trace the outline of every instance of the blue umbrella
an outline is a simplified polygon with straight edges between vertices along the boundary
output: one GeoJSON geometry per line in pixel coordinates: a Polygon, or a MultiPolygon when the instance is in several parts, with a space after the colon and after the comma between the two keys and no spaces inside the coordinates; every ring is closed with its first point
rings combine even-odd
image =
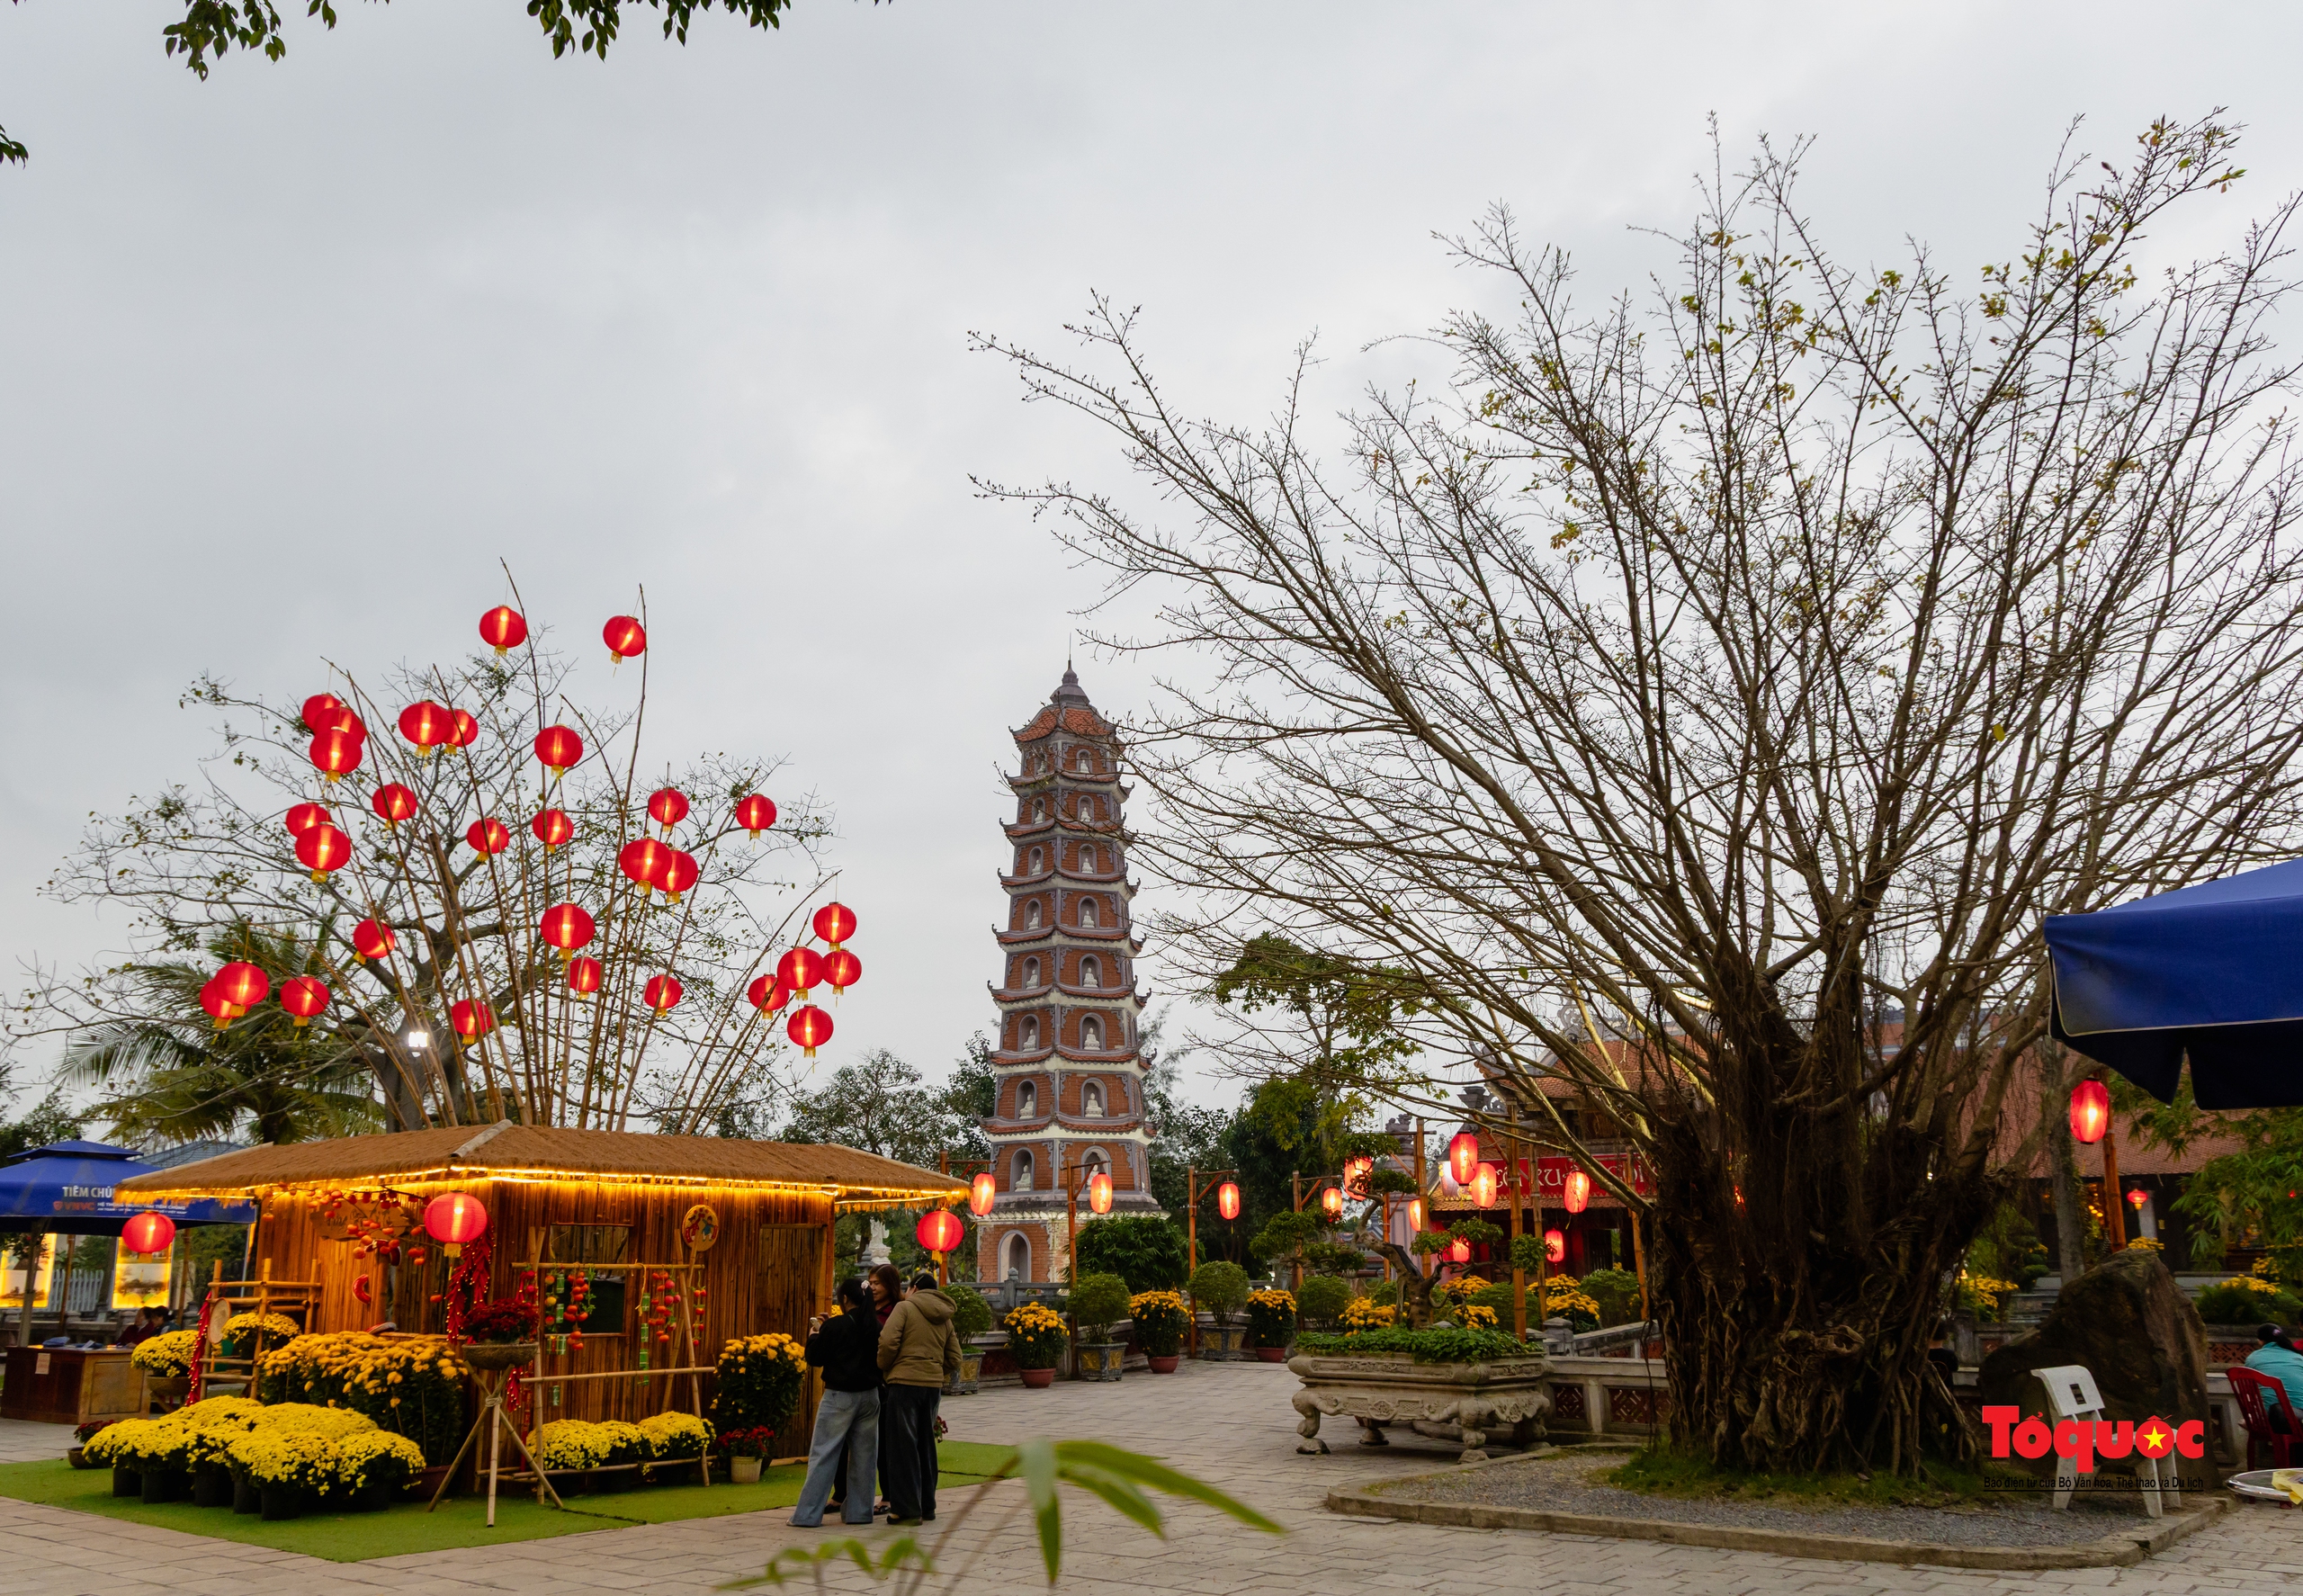
{"type": "Polygon", "coordinates": [[[114,1185],[131,1177],[154,1172],[156,1166],[139,1161],[132,1150],[93,1142],[66,1140],[20,1153],[0,1168],[0,1230],[22,1230],[70,1234],[118,1235],[132,1215],[150,1209],[164,1213],[180,1225],[254,1223],[255,1206],[210,1198],[176,1202],[114,1201],[114,1185]]]}
{"type": "Polygon", "coordinates": [[[2293,861],[2151,896],[2094,913],[2048,917],[2044,928],[2054,972],[2053,1033],[2058,1040],[2116,1071],[2162,1101],[2171,1101],[2188,1056],[2196,1103],[2205,1108],[2224,1110],[2303,1105],[2303,861],[2293,861]]]}

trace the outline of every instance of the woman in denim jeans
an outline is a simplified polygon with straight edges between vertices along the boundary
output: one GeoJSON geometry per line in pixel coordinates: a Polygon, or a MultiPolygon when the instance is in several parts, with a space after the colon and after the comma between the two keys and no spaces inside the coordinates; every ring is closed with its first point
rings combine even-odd
{"type": "Polygon", "coordinates": [[[871,1524],[873,1489],[877,1463],[877,1435],[881,1402],[877,1348],[879,1326],[860,1281],[851,1278],[838,1282],[837,1316],[812,1320],[804,1352],[808,1364],[822,1368],[825,1387],[811,1437],[808,1474],[791,1523],[794,1527],[820,1527],[845,1449],[847,1479],[842,1517],[848,1525],[871,1524]]]}

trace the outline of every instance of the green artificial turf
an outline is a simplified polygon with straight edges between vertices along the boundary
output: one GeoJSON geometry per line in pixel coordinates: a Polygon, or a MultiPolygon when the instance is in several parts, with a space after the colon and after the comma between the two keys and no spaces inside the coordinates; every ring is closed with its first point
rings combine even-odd
{"type": "MultiPolygon", "coordinates": [[[[788,1508],[797,1502],[804,1478],[804,1465],[765,1469],[757,1484],[658,1486],[568,1498],[566,1511],[538,1505],[524,1489],[499,1489],[495,1528],[487,1526],[485,1495],[449,1496],[428,1514],[420,1499],[369,1513],[309,1513],[298,1519],[274,1521],[184,1502],[148,1506],[139,1498],[113,1497],[109,1469],[77,1470],[60,1460],[0,1465],[0,1496],[341,1562],[520,1541],[598,1530],[788,1508]]],[[[946,1441],[940,1448],[939,1490],[981,1484],[982,1470],[996,1467],[1007,1448],[946,1441]]]]}

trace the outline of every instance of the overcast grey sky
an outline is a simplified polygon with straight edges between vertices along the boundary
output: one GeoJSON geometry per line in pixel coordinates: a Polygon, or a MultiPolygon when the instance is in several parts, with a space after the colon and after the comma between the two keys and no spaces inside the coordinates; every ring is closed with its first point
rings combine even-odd
{"type": "MultiPolygon", "coordinates": [[[[551,60],[518,0],[350,3],[333,35],[291,13],[287,59],[229,58],[203,84],[159,50],[166,0],[0,5],[0,123],[33,148],[29,168],[0,167],[0,517],[6,659],[0,731],[0,950],[69,964],[118,945],[121,928],[35,896],[87,815],[192,772],[211,729],[175,696],[202,670],[281,698],[311,691],[324,652],[364,668],[462,652],[509,560],[532,605],[588,657],[600,623],[645,582],[654,623],[650,748],[781,751],[835,809],[868,983],[844,1003],[826,1068],[882,1044],[937,1072],[988,1017],[1006,737],[1055,686],[1073,615],[1098,590],[1021,512],[972,497],[968,476],[1123,480],[1109,444],[1074,420],[1018,404],[1011,374],[965,347],[971,328],[1053,346],[1093,288],[1138,304],[1170,393],[1188,410],[1245,421],[1270,408],[1297,340],[1318,332],[1338,402],[1367,381],[1445,373],[1420,345],[1364,345],[1492,292],[1431,242],[1505,200],[1531,236],[1571,246],[1594,293],[1668,265],[1669,248],[1635,229],[1684,225],[1712,112],[1734,158],[1762,134],[1817,136],[1806,195],[1846,259],[1883,258],[1913,234],[1959,270],[2013,248],[2069,119],[2114,157],[2149,119],[2227,106],[2249,124],[2247,212],[2303,182],[2295,7],[2051,4],[1019,4],[802,0],[778,33],[709,18],[677,49],[640,13],[611,58],[551,60]]],[[[1115,715],[1143,703],[1143,666],[1081,659],[1085,686],[1115,715]]]]}

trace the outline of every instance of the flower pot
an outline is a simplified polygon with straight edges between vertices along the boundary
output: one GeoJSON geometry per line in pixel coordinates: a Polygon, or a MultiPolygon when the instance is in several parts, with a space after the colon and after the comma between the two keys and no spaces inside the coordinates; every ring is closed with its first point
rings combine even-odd
{"type": "Polygon", "coordinates": [[[202,1463],[193,1471],[192,1498],[195,1505],[206,1508],[229,1508],[233,1503],[234,1484],[229,1467],[220,1463],[202,1463]]]}
{"type": "Polygon", "coordinates": [[[470,1368],[498,1371],[524,1367],[534,1360],[538,1349],[535,1342],[510,1342],[506,1343],[466,1343],[459,1349],[462,1359],[470,1368]]]}
{"type": "Polygon", "coordinates": [[[972,1394],[979,1392],[985,1349],[963,1343],[961,1354],[961,1367],[952,1385],[946,1390],[952,1394],[972,1394]]]}
{"type": "Polygon", "coordinates": [[[448,1475],[449,1465],[427,1466],[417,1473],[414,1484],[417,1493],[428,1502],[448,1475]]]}
{"type": "Polygon", "coordinates": [[[1212,1325],[1203,1331],[1201,1340],[1203,1359],[1212,1361],[1235,1360],[1241,1356],[1241,1343],[1245,1332],[1243,1325],[1212,1325]]]}
{"type": "Polygon", "coordinates": [[[147,1389],[153,1399],[178,1403],[188,1394],[190,1385],[189,1376],[148,1376],[146,1380],[147,1389]]]}
{"type": "Polygon", "coordinates": [[[1116,1341],[1092,1342],[1082,1341],[1076,1345],[1078,1375],[1081,1380],[1098,1382],[1117,1382],[1122,1376],[1122,1362],[1125,1351],[1125,1344],[1116,1341]]]}
{"type": "Polygon", "coordinates": [[[112,1496],[117,1497],[130,1497],[140,1496],[142,1493],[142,1481],[139,1472],[118,1466],[112,1469],[112,1496]]]}
{"type": "Polygon", "coordinates": [[[1017,1371],[1025,1387],[1034,1389],[1043,1389],[1050,1387],[1053,1383],[1055,1372],[1052,1367],[1040,1368],[1021,1368],[1017,1371]]]}
{"type": "Polygon", "coordinates": [[[1253,1349],[1258,1359],[1269,1363],[1285,1363],[1287,1358],[1287,1349],[1284,1347],[1259,1346],[1253,1349]]]}
{"type": "Polygon", "coordinates": [[[729,1460],[732,1483],[739,1484],[757,1484],[761,1474],[763,1459],[755,1456],[735,1456],[729,1460]]]}
{"type": "Polygon", "coordinates": [[[261,1500],[261,1518],[266,1521],[291,1520],[300,1517],[305,1510],[304,1493],[298,1487],[264,1484],[259,1486],[261,1500]]]}
{"type": "Polygon", "coordinates": [[[1165,1355],[1146,1354],[1146,1360],[1151,1372],[1156,1375],[1170,1375],[1176,1373],[1180,1361],[1180,1356],[1176,1354],[1165,1355]]]}
{"type": "Polygon", "coordinates": [[[233,1487],[231,1505],[235,1514],[256,1514],[262,1511],[261,1491],[255,1481],[243,1470],[235,1468],[230,1470],[233,1487]]]}
{"type": "Polygon", "coordinates": [[[390,1483],[380,1480],[362,1487],[350,1494],[346,1504],[353,1512],[369,1512],[385,1511],[391,1503],[399,1489],[390,1483]]]}
{"type": "Polygon", "coordinates": [[[189,1494],[190,1476],[184,1469],[146,1469],[140,1476],[140,1499],[148,1504],[159,1504],[184,1500],[189,1494]]]}

